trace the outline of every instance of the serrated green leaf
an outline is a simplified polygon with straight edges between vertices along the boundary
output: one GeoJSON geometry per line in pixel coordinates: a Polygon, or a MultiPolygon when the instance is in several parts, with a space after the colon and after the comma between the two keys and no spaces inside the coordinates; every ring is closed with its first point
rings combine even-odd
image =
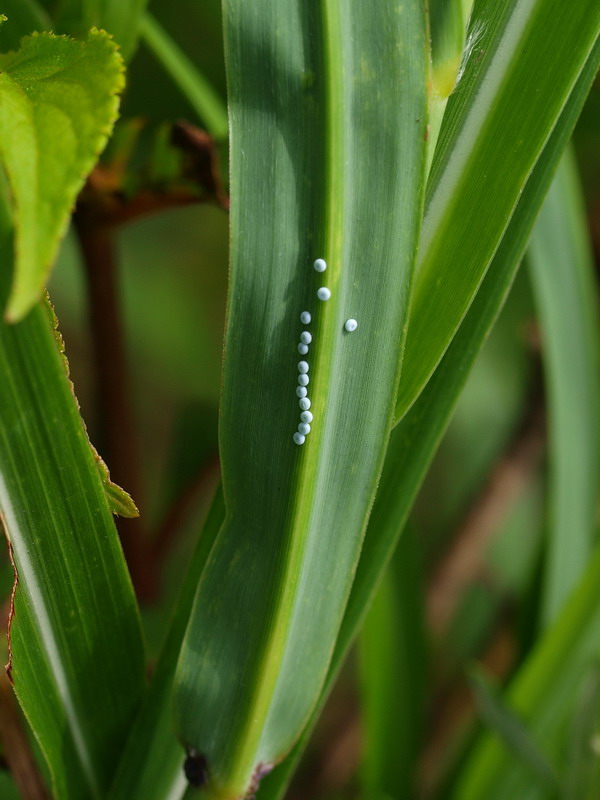
{"type": "Polygon", "coordinates": [[[593,259],[587,235],[584,208],[573,156],[567,153],[544,203],[530,243],[528,260],[541,328],[549,410],[550,482],[548,493],[548,530],[546,572],[542,614],[546,624],[552,620],[585,568],[596,535],[598,491],[600,474],[600,424],[598,413],[600,406],[599,353],[600,328],[593,259]]]}
{"type": "Polygon", "coordinates": [[[12,322],[22,319],[40,297],[66,227],[78,192],[106,142],[117,114],[118,96],[124,82],[122,61],[114,43],[105,32],[92,31],[84,43],[46,33],[38,34],[24,39],[18,52],[0,56],[0,159],[8,177],[14,205],[16,256],[13,283],[6,308],[6,318],[12,322]]]}
{"type": "Polygon", "coordinates": [[[475,5],[470,32],[478,34],[459,85],[449,101],[440,142],[429,181],[418,266],[414,284],[404,363],[396,411],[399,420],[417,397],[443,355],[473,299],[507,227],[528,178],[564,106],[600,31],[600,5],[594,0],[567,5],[561,0],[510,0],[501,4],[493,0],[483,0],[475,5]]]}
{"type": "MultiPolygon", "coordinates": [[[[52,777],[54,793],[59,800],[86,800],[103,797],[143,689],[144,673],[142,637],[135,600],[97,464],[78,410],[47,306],[38,303],[25,320],[14,325],[0,324],[0,510],[18,578],[10,629],[11,669],[16,694],[46,759],[52,777]]],[[[12,243],[8,212],[0,218],[0,257],[3,264],[11,262],[12,243]]],[[[9,272],[0,273],[0,300],[8,295],[9,272]]]]}
{"type": "Polygon", "coordinates": [[[232,265],[222,407],[221,450],[227,518],[203,575],[181,655],[175,696],[178,727],[184,745],[207,758],[210,797],[243,797],[262,774],[292,746],[318,697],[345,605],[386,446],[396,390],[408,292],[420,216],[425,150],[427,60],[424,13],[420,3],[390,2],[373,8],[327,0],[318,7],[282,0],[230,0],[224,5],[231,113],[232,265]],[[298,448],[291,439],[300,419],[296,386],[301,311],[311,311],[310,390],[314,423],[304,446],[298,448]],[[333,292],[330,301],[321,302],[315,297],[322,280],[333,292]],[[323,276],[311,269],[315,257],[324,257],[329,265],[323,276]],[[358,319],[358,330],[350,335],[343,328],[349,316],[358,319]]]}

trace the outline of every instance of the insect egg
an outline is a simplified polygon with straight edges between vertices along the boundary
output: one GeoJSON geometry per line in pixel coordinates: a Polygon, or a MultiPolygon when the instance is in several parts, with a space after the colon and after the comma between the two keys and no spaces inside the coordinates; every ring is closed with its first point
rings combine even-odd
{"type": "Polygon", "coordinates": [[[352,332],[356,330],[358,326],[358,324],[356,320],[352,318],[346,321],[344,327],[347,332],[352,332]]]}
{"type": "Polygon", "coordinates": [[[312,336],[310,332],[306,331],[303,331],[300,336],[300,341],[304,344],[310,344],[312,340],[312,336]]]}
{"type": "Polygon", "coordinates": [[[307,390],[305,386],[298,385],[296,389],[296,393],[299,398],[305,398],[307,394],[307,390]]]}
{"type": "Polygon", "coordinates": [[[293,440],[297,445],[301,445],[304,444],[305,440],[305,436],[299,432],[295,432],[293,436],[293,440]]]}
{"type": "Polygon", "coordinates": [[[315,270],[318,272],[322,273],[323,272],[327,269],[327,265],[325,260],[321,258],[317,258],[319,259],[316,259],[313,265],[315,270]]]}
{"type": "Polygon", "coordinates": [[[325,301],[329,300],[331,296],[331,292],[329,288],[325,287],[320,287],[317,292],[317,296],[319,300],[325,301]]]}
{"type": "Polygon", "coordinates": [[[300,398],[299,405],[301,409],[301,410],[306,411],[311,407],[311,402],[309,398],[305,397],[301,399],[300,398]]]}
{"type": "Polygon", "coordinates": [[[309,370],[309,364],[305,361],[300,361],[298,364],[298,371],[301,373],[307,373],[309,370]]]}
{"type": "Polygon", "coordinates": [[[302,422],[309,423],[313,421],[313,414],[309,411],[304,411],[300,414],[300,418],[302,422]]]}
{"type": "Polygon", "coordinates": [[[311,321],[311,316],[310,312],[306,311],[303,311],[300,316],[300,320],[303,324],[308,325],[311,321]]]}
{"type": "Polygon", "coordinates": [[[300,373],[298,376],[298,384],[301,386],[305,387],[308,385],[309,381],[309,376],[304,373],[300,373]]]}
{"type": "Polygon", "coordinates": [[[298,351],[301,355],[305,355],[307,354],[309,350],[308,345],[301,342],[298,346],[298,351]]]}
{"type": "Polygon", "coordinates": [[[305,423],[300,423],[298,426],[298,432],[303,435],[308,435],[310,432],[311,428],[309,424],[305,423]]]}

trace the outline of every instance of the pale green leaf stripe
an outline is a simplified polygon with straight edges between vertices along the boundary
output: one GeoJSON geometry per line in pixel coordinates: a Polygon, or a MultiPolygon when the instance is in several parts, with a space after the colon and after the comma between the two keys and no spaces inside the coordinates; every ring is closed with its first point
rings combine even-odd
{"type": "Polygon", "coordinates": [[[414,288],[404,364],[396,412],[397,419],[402,417],[421,391],[439,361],[462,320],[493,257],[529,175],[582,68],[597,37],[600,24],[600,4],[593,0],[567,4],[562,0],[512,0],[506,3],[484,0],[478,7],[477,23],[469,34],[477,40],[468,45],[472,53],[459,86],[447,109],[448,118],[432,170],[414,288]]]}
{"type": "MultiPolygon", "coordinates": [[[[578,694],[588,670],[594,666],[600,656],[600,606],[599,602],[600,570],[600,550],[597,549],[577,588],[557,618],[515,678],[507,694],[507,703],[519,716],[550,763],[557,763],[569,744],[569,718],[577,706],[578,694]]],[[[481,740],[465,767],[463,776],[452,796],[454,800],[479,800],[483,797],[493,800],[504,800],[508,797],[525,797],[529,800],[546,800],[548,793],[544,786],[533,783],[529,769],[516,762],[514,757],[494,735],[487,733],[481,740]]]]}
{"type": "Polygon", "coordinates": [[[429,107],[429,123],[427,169],[429,171],[435,152],[441,126],[448,99],[455,87],[461,65],[466,58],[465,45],[467,28],[474,0],[432,0],[429,4],[431,39],[431,56],[432,62],[429,107]]]}
{"type": "Polygon", "coordinates": [[[106,142],[117,114],[119,92],[124,84],[123,63],[112,40],[104,32],[92,31],[84,43],[44,33],[25,38],[19,51],[0,57],[0,159],[6,171],[14,200],[14,214],[16,231],[14,280],[6,309],[6,318],[12,322],[22,319],[40,297],[66,227],[78,192],[106,142]]]}
{"type": "MultiPolygon", "coordinates": [[[[24,321],[13,326],[0,323],[0,510],[18,575],[10,637],[12,648],[12,676],[19,701],[47,761],[56,797],[74,800],[103,797],[143,688],[143,648],[136,604],[96,460],[80,417],[48,308],[38,304],[24,321]]],[[[0,221],[0,254],[3,264],[10,264],[12,245],[7,215],[0,221]]],[[[0,300],[8,295],[9,270],[0,274],[0,300]]]]}
{"type": "Polygon", "coordinates": [[[324,701],[365,614],[373,599],[375,591],[395,548],[413,502],[474,361],[499,312],[526,247],[541,204],[551,182],[554,171],[579,115],[597,71],[600,60],[600,42],[595,47],[542,155],[538,161],[521,197],[513,218],[476,297],[457,334],[420,397],[392,434],[378,493],[370,519],[354,583],[325,687],[318,708],[314,713],[301,741],[286,760],[265,780],[257,800],[281,800],[324,701]]]}
{"type": "Polygon", "coordinates": [[[396,389],[408,291],[419,220],[425,143],[427,67],[424,18],[420,4],[390,2],[376,8],[324,0],[318,8],[291,0],[263,0],[253,3],[231,0],[225,4],[225,34],[231,110],[232,264],[222,409],[221,442],[224,488],[228,517],[203,574],[179,664],[175,696],[178,725],[183,743],[206,756],[211,779],[209,793],[216,797],[241,797],[248,789],[254,772],[280,759],[298,735],[319,695],[348,594],[387,441],[396,389]],[[313,429],[302,449],[291,442],[300,417],[295,390],[300,311],[313,312],[310,369],[313,429]],[[321,279],[310,266],[317,256],[326,258],[330,267],[323,277],[333,299],[320,305],[315,295],[321,279]],[[358,332],[346,335],[342,325],[349,316],[358,319],[358,332]]]}
{"type": "Polygon", "coordinates": [[[573,156],[569,154],[564,160],[542,209],[531,240],[528,259],[541,328],[548,397],[549,435],[548,540],[542,615],[546,624],[554,618],[584,569],[591,551],[596,529],[598,492],[600,484],[600,421],[599,352],[600,330],[594,266],[586,228],[586,218],[573,156]]]}
{"type": "Polygon", "coordinates": [[[228,131],[228,120],[226,107],[216,91],[185,54],[171,38],[160,24],[149,12],[143,14],[140,31],[142,39],[172,78],[197,113],[211,135],[217,139],[226,139],[228,131]]]}

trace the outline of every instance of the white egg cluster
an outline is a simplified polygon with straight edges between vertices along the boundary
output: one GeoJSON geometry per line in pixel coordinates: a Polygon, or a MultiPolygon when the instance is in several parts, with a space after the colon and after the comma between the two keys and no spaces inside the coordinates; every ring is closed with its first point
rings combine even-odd
{"type": "MultiPolygon", "coordinates": [[[[313,419],[313,415],[309,410],[311,402],[307,395],[309,394],[307,388],[310,380],[308,375],[309,365],[307,361],[301,360],[298,364],[298,384],[296,391],[299,401],[299,405],[301,410],[300,419],[301,420],[297,430],[293,436],[294,442],[298,445],[304,444],[306,436],[310,433],[311,428],[310,423],[313,419]]],[[[299,351],[303,354],[308,353],[308,346],[312,340],[311,334],[307,331],[303,331],[300,338],[299,351]]],[[[304,324],[308,324],[311,320],[311,316],[309,312],[302,312],[301,316],[301,320],[304,324]]]]}
{"type": "MultiPolygon", "coordinates": [[[[296,392],[299,399],[299,405],[301,410],[300,421],[297,431],[293,435],[293,441],[298,445],[304,444],[306,437],[310,432],[313,415],[310,410],[311,402],[308,396],[308,387],[310,380],[308,375],[309,365],[308,361],[303,360],[298,363],[298,374],[296,392]]],[[[312,341],[312,335],[307,329],[300,334],[300,339],[297,348],[300,355],[305,356],[309,354],[309,346],[312,341]]],[[[317,292],[317,298],[322,301],[328,301],[331,297],[331,290],[327,287],[320,287],[317,292]]],[[[316,272],[321,273],[326,272],[327,264],[323,258],[317,258],[313,265],[316,272]]],[[[356,330],[358,324],[355,319],[348,319],[343,327],[348,333],[356,330]]],[[[311,312],[303,311],[300,315],[300,320],[303,325],[309,325],[312,319],[311,312]]]]}

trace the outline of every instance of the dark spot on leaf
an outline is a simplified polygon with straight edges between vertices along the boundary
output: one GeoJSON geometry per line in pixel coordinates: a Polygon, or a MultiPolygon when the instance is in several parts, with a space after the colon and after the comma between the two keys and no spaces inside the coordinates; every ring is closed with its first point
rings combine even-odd
{"type": "Polygon", "coordinates": [[[191,751],[188,755],[184,763],[184,773],[190,785],[198,788],[203,787],[208,781],[208,769],[207,762],[204,756],[191,751]]]}

